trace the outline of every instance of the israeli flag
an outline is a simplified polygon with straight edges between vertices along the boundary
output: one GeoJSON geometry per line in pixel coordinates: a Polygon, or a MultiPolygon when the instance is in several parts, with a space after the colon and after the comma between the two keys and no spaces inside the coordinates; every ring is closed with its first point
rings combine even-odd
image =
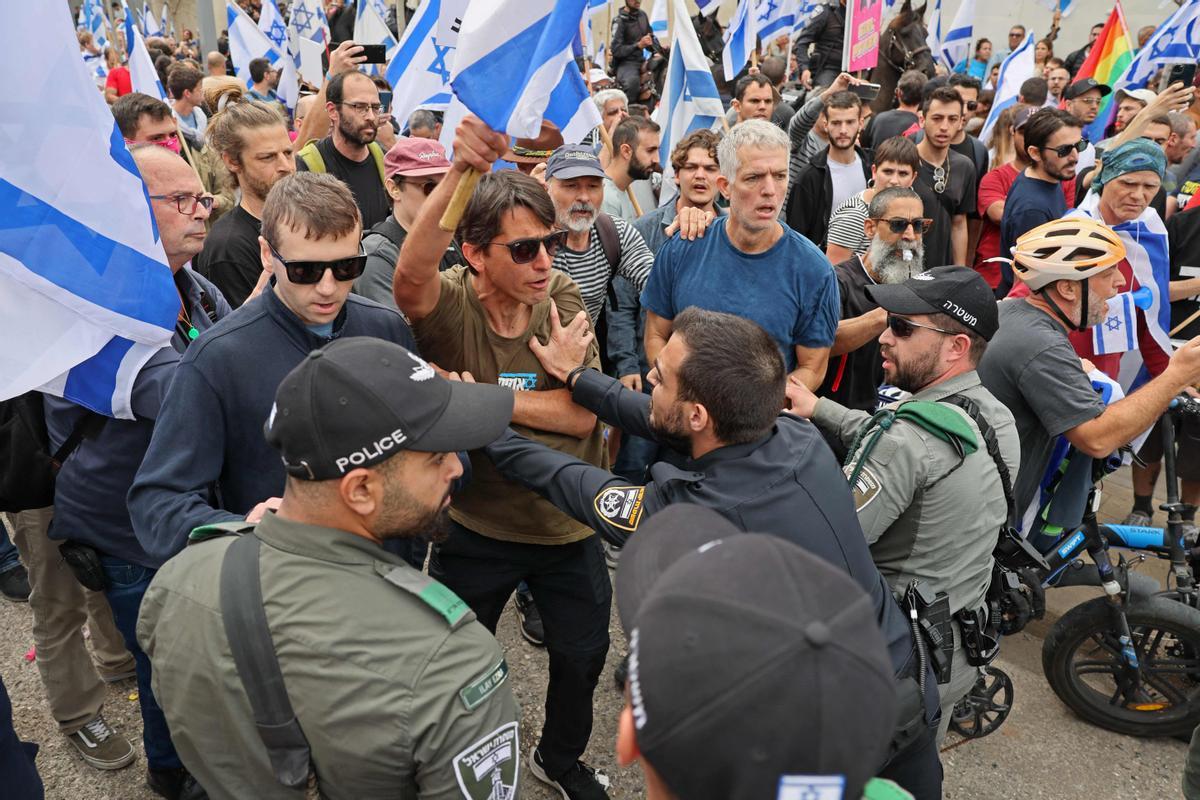
{"type": "Polygon", "coordinates": [[[757,0],[755,11],[757,18],[757,34],[764,42],[778,35],[790,32],[795,22],[795,12],[800,4],[794,0],[757,0]]]}
{"type": "Polygon", "coordinates": [[[1105,320],[1093,328],[1093,339],[1094,351],[1098,354],[1122,353],[1136,348],[1136,315],[1130,292],[1122,292],[1108,301],[1108,307],[1105,320]]]}
{"type": "Polygon", "coordinates": [[[932,51],[939,56],[949,71],[953,69],[955,64],[969,56],[973,37],[973,27],[976,11],[976,0],[963,0],[948,30],[942,37],[940,51],[932,51]]]}
{"type": "Polygon", "coordinates": [[[174,23],[169,22],[169,8],[166,0],[164,0],[161,13],[161,20],[160,27],[162,36],[169,35],[173,38],[175,34],[173,24],[174,23]]]}
{"type": "Polygon", "coordinates": [[[737,10],[724,35],[725,46],[722,53],[723,74],[726,81],[731,81],[745,66],[757,45],[757,20],[751,9],[754,0],[739,0],[737,10]]]}
{"type": "Polygon", "coordinates": [[[126,2],[122,0],[125,20],[124,24],[127,61],[133,91],[143,93],[166,102],[167,95],[147,49],[140,30],[135,23],[135,19],[126,2]]]}
{"type": "MultiPolygon", "coordinates": [[[[677,25],[675,38],[672,46],[663,88],[663,99],[655,113],[654,120],[661,126],[660,162],[663,166],[663,179],[659,204],[671,203],[677,193],[670,158],[672,150],[680,140],[693,131],[701,129],[714,129],[720,126],[724,110],[717,88],[693,26],[689,24],[677,25]]],[[[687,19],[685,0],[670,0],[674,5],[674,12],[676,20],[687,19]]]]}
{"type": "Polygon", "coordinates": [[[1021,44],[1008,55],[1002,62],[995,93],[995,100],[979,136],[980,140],[986,145],[990,144],[991,135],[999,114],[1006,108],[1016,103],[1018,98],[1020,85],[1026,80],[1034,75],[1034,34],[1029,33],[1021,44]]]}
{"type": "Polygon", "coordinates": [[[668,0],[655,0],[649,19],[651,31],[661,44],[669,41],[669,29],[667,8],[668,0]]]}
{"type": "Polygon", "coordinates": [[[588,0],[587,4],[586,13],[589,18],[597,14],[605,13],[610,6],[611,0],[588,0]]]}
{"type": "Polygon", "coordinates": [[[1191,0],[1180,7],[1157,29],[1142,49],[1137,52],[1125,73],[1115,83],[1114,90],[1125,89],[1146,88],[1150,80],[1162,65],[1181,63],[1196,63],[1200,58],[1200,2],[1191,0]]]}
{"type": "Polygon", "coordinates": [[[101,50],[108,45],[106,34],[107,20],[103,0],[86,0],[81,7],[84,28],[92,33],[95,43],[101,50]]]}
{"type": "Polygon", "coordinates": [[[841,775],[786,775],[781,776],[775,800],[842,800],[845,789],[845,777],[841,775]]]}
{"type": "MultiPolygon", "coordinates": [[[[942,0],[935,0],[935,4],[929,18],[927,26],[927,31],[926,44],[935,60],[941,58],[942,46],[942,0]]],[[[954,65],[950,65],[951,70],[954,65]]]]}
{"type": "Polygon", "coordinates": [[[454,93],[470,111],[485,121],[492,129],[516,137],[537,137],[543,119],[557,125],[566,143],[578,143],[602,121],[570,52],[588,0],[473,0],[461,30],[450,82],[454,93]]]}
{"type": "Polygon", "coordinates": [[[724,0],[696,0],[696,5],[700,14],[704,16],[711,16],[718,10],[724,0]]]}
{"type": "Polygon", "coordinates": [[[237,77],[249,87],[252,83],[249,68],[250,61],[256,58],[267,58],[274,67],[281,70],[280,80],[277,90],[278,97],[288,109],[294,109],[298,98],[298,78],[294,61],[286,52],[277,50],[270,39],[259,29],[251,18],[231,0],[226,1],[229,49],[237,77]]]}
{"type": "Polygon", "coordinates": [[[6,124],[5,156],[0,162],[0,400],[36,389],[76,402],[105,415],[132,419],[130,400],[134,378],[150,356],[170,341],[180,303],[159,239],[144,184],[107,106],[81,60],[70,16],[53,4],[21,3],[9,7],[0,34],[0,71],[25,78],[13,82],[0,100],[0,117],[6,124]],[[102,187],[103,191],[80,191],[79,186],[102,187]]]}
{"type": "Polygon", "coordinates": [[[412,112],[421,108],[444,111],[451,101],[450,72],[454,62],[454,47],[439,45],[437,38],[439,21],[443,6],[442,0],[423,0],[404,32],[397,48],[386,69],[386,77],[393,90],[391,113],[402,129],[412,112]]]}
{"type": "Polygon", "coordinates": [[[149,0],[144,0],[142,10],[142,19],[144,31],[146,37],[157,36],[163,36],[164,32],[161,27],[159,21],[155,17],[152,11],[149,0]]]}
{"type": "Polygon", "coordinates": [[[289,53],[289,45],[286,26],[274,0],[262,0],[258,26],[259,30],[269,39],[274,49],[281,53],[289,53]]]}
{"type": "Polygon", "coordinates": [[[291,8],[291,13],[289,21],[289,34],[293,36],[293,54],[298,52],[298,45],[294,39],[303,38],[322,43],[328,42],[330,38],[328,21],[321,0],[295,0],[291,8]]]}

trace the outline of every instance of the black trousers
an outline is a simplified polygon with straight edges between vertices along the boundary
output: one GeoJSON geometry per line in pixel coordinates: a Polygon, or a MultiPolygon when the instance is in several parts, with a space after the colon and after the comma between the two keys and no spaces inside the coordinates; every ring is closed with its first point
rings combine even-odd
{"type": "Polygon", "coordinates": [[[641,59],[621,62],[616,68],[616,82],[621,90],[625,92],[629,103],[639,103],[641,59]]]}
{"type": "Polygon", "coordinates": [[[545,720],[538,748],[546,773],[553,779],[566,772],[583,754],[591,734],[593,719],[593,695],[609,649],[611,586],[599,537],[594,535],[582,541],[563,545],[538,545],[504,542],[484,536],[452,522],[448,539],[434,546],[430,573],[454,591],[472,608],[481,623],[494,633],[503,609],[519,582],[526,581],[542,617],[549,660],[549,680],[545,703],[545,720]]]}

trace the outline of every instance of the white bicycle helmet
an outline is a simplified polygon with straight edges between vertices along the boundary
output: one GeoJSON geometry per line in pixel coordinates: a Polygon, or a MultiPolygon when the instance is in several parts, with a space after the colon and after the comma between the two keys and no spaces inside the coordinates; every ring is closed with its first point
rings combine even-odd
{"type": "Polygon", "coordinates": [[[1086,217],[1074,216],[1050,221],[1030,230],[1017,239],[1012,251],[1012,269],[1032,291],[1036,291],[1057,280],[1082,281],[1115,265],[1126,257],[1125,246],[1114,231],[1102,223],[1086,217]]]}

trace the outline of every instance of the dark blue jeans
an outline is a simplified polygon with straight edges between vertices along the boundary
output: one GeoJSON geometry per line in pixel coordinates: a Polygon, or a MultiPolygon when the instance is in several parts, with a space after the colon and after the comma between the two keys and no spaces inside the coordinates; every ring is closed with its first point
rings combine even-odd
{"type": "Polygon", "coordinates": [[[156,770],[183,767],[171,740],[165,716],[154,695],[151,686],[151,663],[137,641],[136,628],[141,601],[156,570],[102,554],[101,563],[110,585],[105,594],[112,611],[115,622],[124,639],[126,646],[135,659],[140,707],[143,723],[143,739],[148,767],[156,770]]]}
{"type": "Polygon", "coordinates": [[[0,680],[0,776],[3,780],[5,792],[4,796],[13,800],[42,800],[44,793],[43,785],[35,765],[35,758],[39,745],[20,741],[13,727],[11,703],[1,678],[0,680]]]}
{"type": "Polygon", "coordinates": [[[0,574],[11,570],[21,565],[17,549],[11,541],[6,528],[4,524],[0,523],[0,574]]]}

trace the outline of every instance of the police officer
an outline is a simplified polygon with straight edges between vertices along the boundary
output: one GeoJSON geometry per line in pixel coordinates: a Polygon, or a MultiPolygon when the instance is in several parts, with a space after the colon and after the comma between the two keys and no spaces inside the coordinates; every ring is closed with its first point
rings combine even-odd
{"type": "Polygon", "coordinates": [[[779,348],[767,333],[751,321],[728,314],[690,308],[675,316],[671,337],[656,359],[648,380],[655,386],[651,397],[630,390],[596,370],[580,367],[590,337],[583,314],[563,329],[553,311],[550,343],[529,342],[547,372],[565,383],[577,403],[627,433],[660,442],[691,458],[684,470],[660,462],[649,469],[652,479],[646,486],[632,485],[612,473],[509,432],[484,450],[503,475],[540,493],[569,515],[587,524],[613,543],[621,546],[646,518],[673,503],[693,503],[715,509],[742,530],[772,534],[791,541],[846,572],[870,596],[875,617],[887,641],[898,683],[905,730],[893,746],[898,752],[883,773],[920,798],[940,798],[941,772],[929,723],[936,717],[936,691],[919,692],[911,630],[871,558],[857,522],[849,489],[816,428],[800,418],[778,412],[784,405],[785,368],[779,348]]]}
{"type": "Polygon", "coordinates": [[[800,82],[806,88],[830,86],[839,75],[845,34],[846,0],[822,5],[797,38],[793,47],[800,75],[800,82]]]}
{"type": "Polygon", "coordinates": [[[278,510],[236,537],[220,535],[244,523],[221,523],[194,531],[189,546],[160,570],[143,600],[137,636],[154,664],[154,684],[182,759],[212,798],[302,798],[305,790],[283,785],[276,748],[265,745],[255,725],[266,687],[249,683],[234,644],[257,646],[274,661],[294,713],[323,797],[483,798],[515,795],[519,758],[517,706],[506,680],[507,666],[497,642],[453,592],[381,548],[383,540],[435,533],[444,522],[452,483],[463,471],[455,450],[477,448],[499,436],[512,416],[513,392],[501,387],[454,384],[436,376],[432,367],[399,345],[368,337],[349,337],[310,354],[282,380],[264,432],[280,453],[289,478],[278,510]],[[248,553],[259,561],[248,582],[259,584],[264,627],[256,642],[228,635],[237,606],[224,604],[245,587],[225,584],[226,572],[241,569],[248,553]]]}
{"type": "MultiPolygon", "coordinates": [[[[887,327],[878,339],[886,382],[912,394],[912,399],[888,407],[897,413],[881,422],[866,412],[848,409],[827,398],[817,399],[804,386],[788,386],[793,408],[848,448],[860,443],[847,460],[846,472],[852,479],[856,509],[874,561],[896,594],[902,594],[913,580],[923,581],[933,593],[946,592],[951,614],[982,610],[990,581],[998,532],[1008,522],[1009,507],[998,466],[989,453],[981,427],[990,428],[1008,472],[1014,477],[1019,463],[1019,439],[1012,414],[981,384],[976,367],[998,325],[997,305],[985,280],[974,269],[943,265],[901,283],[867,287],[868,297],[888,312],[887,327]],[[968,410],[956,404],[965,399],[974,407],[968,410]]],[[[968,664],[961,622],[953,620],[954,647],[948,683],[942,683],[939,739],[945,735],[954,705],[973,687],[978,671],[968,664]]]]}
{"type": "Polygon", "coordinates": [[[615,75],[618,85],[631,103],[637,102],[640,94],[640,71],[645,58],[643,50],[658,52],[662,49],[651,29],[647,14],[641,10],[641,0],[625,0],[625,4],[620,10],[612,25],[610,48],[615,69],[615,75]]]}

